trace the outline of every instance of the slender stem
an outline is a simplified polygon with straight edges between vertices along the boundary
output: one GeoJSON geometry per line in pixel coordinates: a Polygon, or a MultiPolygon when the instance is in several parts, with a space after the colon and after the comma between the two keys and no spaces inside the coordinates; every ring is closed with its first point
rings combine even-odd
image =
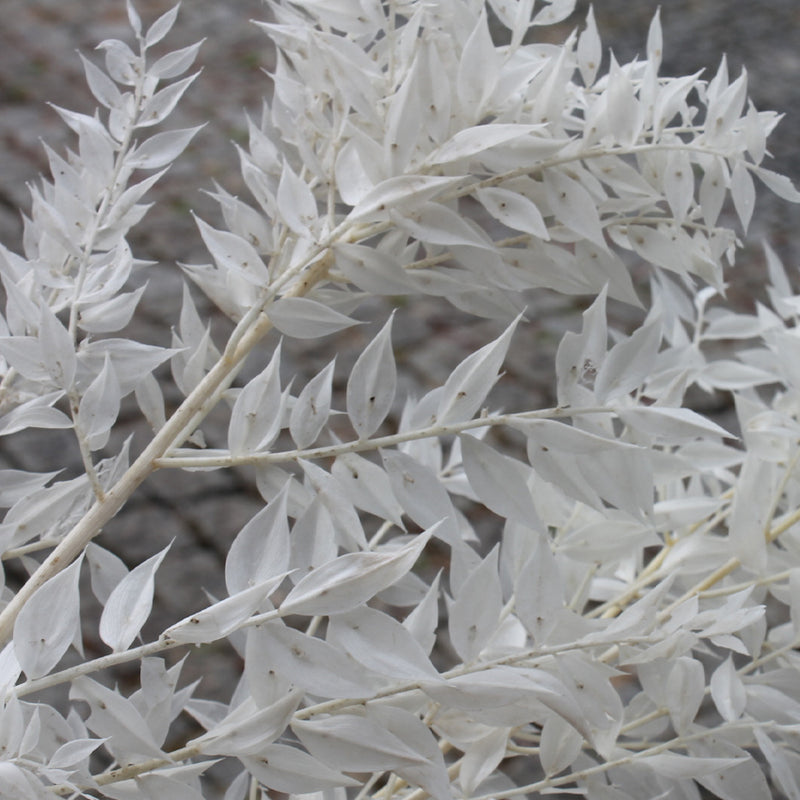
{"type": "Polygon", "coordinates": [[[598,406],[580,408],[558,407],[533,411],[487,416],[444,425],[438,424],[415,430],[368,439],[361,439],[339,444],[307,449],[301,449],[272,453],[254,453],[237,456],[228,454],[187,456],[175,454],[157,459],[155,466],[161,468],[231,467],[252,464],[278,463],[302,459],[313,460],[333,458],[344,454],[374,450],[420,439],[456,435],[465,431],[485,427],[511,425],[517,420],[560,419],[591,414],[614,414],[614,408],[598,406]]]}
{"type": "Polygon", "coordinates": [[[120,509],[136,489],[154,469],[154,462],[176,444],[175,439],[211,393],[222,383],[231,371],[236,369],[252,349],[263,337],[272,326],[265,315],[245,335],[234,352],[223,356],[185,400],[115,485],[107,491],[102,500],[97,500],[16,594],[0,614],[0,648],[10,639],[16,617],[35,591],[48,580],[72,562],[120,509]]]}

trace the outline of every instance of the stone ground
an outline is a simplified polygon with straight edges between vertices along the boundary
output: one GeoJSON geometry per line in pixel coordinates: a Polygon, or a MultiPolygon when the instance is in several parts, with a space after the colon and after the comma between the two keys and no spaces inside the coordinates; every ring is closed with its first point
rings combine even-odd
{"type": "MultiPolygon", "coordinates": [[[[150,272],[150,287],[133,335],[147,342],[169,344],[169,327],[177,322],[181,281],[175,262],[205,260],[189,210],[214,222],[217,210],[199,190],[217,180],[233,193],[243,192],[232,142],[245,137],[244,111],[258,114],[261,95],[269,88],[261,68],[269,68],[273,57],[264,36],[248,20],[265,18],[260,0],[186,0],[169,44],[176,48],[208,36],[199,59],[204,71],[171,121],[171,128],[208,123],[154,194],[159,203],[132,240],[135,256],[159,262],[150,272]]],[[[19,211],[29,205],[26,184],[47,166],[40,139],[59,150],[70,143],[68,133],[47,102],[90,113],[95,105],[85,86],[77,49],[89,55],[100,40],[128,36],[124,0],[0,0],[0,241],[18,251],[21,231],[19,211]]],[[[800,5],[794,0],[763,0],[757,5],[733,0],[603,0],[594,7],[603,42],[623,61],[643,52],[650,18],[661,4],[666,56],[662,74],[688,74],[702,68],[713,71],[726,51],[733,75],[746,63],[750,77],[750,93],[757,107],[787,112],[772,141],[774,168],[800,179],[800,49],[800,5]]],[[[205,591],[221,595],[224,558],[231,539],[262,502],[247,472],[178,474],[169,472],[149,480],[103,535],[103,543],[133,565],[175,540],[157,580],[156,613],[145,633],[153,635],[203,602],[205,591]]],[[[408,388],[420,392],[441,383],[458,360],[496,335],[500,324],[473,320],[436,301],[426,300],[399,308],[394,333],[408,388]]],[[[582,302],[544,297],[531,299],[530,324],[519,331],[498,402],[508,408],[532,407],[551,402],[552,350],[560,332],[576,325],[582,302]]],[[[736,268],[737,298],[744,304],[759,294],[764,273],[758,240],[766,236],[790,264],[800,264],[800,210],[763,193],[746,247],[736,268]]],[[[364,331],[347,332],[333,342],[287,348],[284,378],[296,373],[299,387],[336,354],[341,367],[351,364],[368,339],[364,331]]],[[[68,439],[34,434],[20,441],[0,441],[0,465],[37,469],[62,462],[68,439]]],[[[224,649],[203,664],[202,696],[229,694],[239,674],[239,658],[224,649]]],[[[172,0],[139,0],[137,6],[147,22],[170,7],[172,0]]],[[[370,332],[387,317],[388,306],[375,302],[362,310],[370,332]]],[[[579,1],[577,16],[547,35],[558,42],[582,19],[589,4],[579,1]]],[[[86,632],[87,655],[101,654],[103,646],[94,632],[86,632]]],[[[224,425],[210,429],[211,442],[224,440],[224,425]]],[[[123,671],[114,677],[122,683],[136,676],[123,671]]],[[[226,324],[215,314],[215,330],[223,332],[226,324]]],[[[124,422],[125,433],[134,430],[133,415],[124,422]]],[[[21,578],[9,564],[9,582],[21,578]]],[[[145,441],[139,428],[134,446],[145,441]]]]}

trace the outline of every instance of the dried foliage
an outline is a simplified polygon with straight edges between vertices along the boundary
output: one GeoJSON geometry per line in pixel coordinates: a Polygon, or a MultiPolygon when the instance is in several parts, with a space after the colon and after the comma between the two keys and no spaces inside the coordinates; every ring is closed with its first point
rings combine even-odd
{"type": "Polygon", "coordinates": [[[278,47],[273,93],[240,156],[250,199],[215,190],[227,229],[197,221],[211,261],[181,269],[235,324],[228,341],[215,344],[187,289],[171,346],[151,346],[120,336],[143,296],[127,282],[147,265],[134,257],[125,238],[148,210],[143,197],[192,139],[197,129],[154,132],[189,88],[199,44],[152,59],[148,51],[170,32],[177,7],[146,28],[128,4],[134,49],[117,39],[101,43],[105,64],[84,58],[87,82],[101,108],[94,117],[56,109],[78,139],[74,152],[48,152],[52,176],[33,187],[22,256],[0,247],[6,314],[0,318],[0,435],[32,428],[72,430],[85,473],[68,481],[53,472],[0,471],[2,559],[19,561],[31,576],[18,591],[3,587],[0,621],[0,798],[31,800],[53,797],[190,799],[204,797],[203,772],[221,758],[240,765],[224,800],[284,793],[326,799],[508,798],[572,793],[596,800],[800,797],[800,481],[799,301],[778,258],[767,248],[771,306],[737,314],[724,305],[723,264],[732,263],[738,239],[730,220],[747,231],[759,182],[790,202],[800,197],[789,181],[764,166],[767,138],[780,117],[747,104],[745,73],[731,81],[724,60],[713,78],[659,76],[662,46],[658,16],[651,25],[644,59],[599,70],[603,50],[593,17],[562,45],[537,44],[537,28],[570,15],[571,0],[275,0],[270,23],[258,23],[278,47]],[[93,540],[148,475],[165,469],[218,469],[253,464],[265,505],[235,536],[225,563],[226,596],[189,610],[152,641],[140,642],[167,547],[131,569],[93,540]],[[443,297],[463,312],[510,321],[503,334],[463,360],[443,384],[421,397],[401,396],[389,318],[350,370],[339,409],[333,393],[334,362],[301,387],[282,382],[280,345],[261,372],[237,388],[234,383],[249,354],[265,351],[269,331],[311,340],[347,328],[365,297],[443,297]],[[557,406],[496,412],[489,398],[510,347],[524,346],[526,296],[538,289],[591,297],[580,331],[564,334],[555,359],[557,406]],[[202,687],[180,683],[184,659],[211,658],[218,647],[234,647],[244,665],[229,701],[202,699],[202,687]],[[105,451],[123,399],[133,394],[154,435],[140,453],[105,451]],[[691,387],[734,392],[741,438],[684,404],[691,387]],[[81,572],[102,607],[98,633],[110,653],[87,660],[81,648],[81,572]],[[635,331],[612,331],[605,315],[607,298],[647,308],[635,331]],[[203,420],[217,406],[229,414],[227,448],[204,448],[203,420]],[[167,362],[185,401],[169,414],[154,369],[167,362]],[[112,666],[139,662],[142,682],[133,694],[112,686],[112,666]],[[170,750],[165,743],[179,716],[191,716],[204,731],[170,750]],[[528,447],[526,461],[502,447],[494,428],[505,428],[528,447]],[[477,509],[492,518],[495,543],[480,540],[471,522],[477,509]],[[635,285],[628,266],[634,259],[650,265],[649,286],[635,285]],[[714,356],[720,340],[733,341],[730,356],[714,356]]]}

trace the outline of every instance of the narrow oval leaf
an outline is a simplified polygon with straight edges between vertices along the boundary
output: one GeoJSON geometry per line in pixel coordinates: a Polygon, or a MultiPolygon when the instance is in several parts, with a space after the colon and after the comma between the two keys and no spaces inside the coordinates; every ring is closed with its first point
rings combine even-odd
{"type": "Polygon", "coordinates": [[[161,551],[140,564],[125,576],[111,593],[101,615],[99,630],[101,639],[115,652],[125,651],[139,633],[152,608],[155,573],[169,550],[171,543],[161,551]]]}
{"type": "Polygon", "coordinates": [[[281,430],[281,415],[279,411],[281,404],[280,368],[281,356],[281,346],[279,342],[267,367],[252,379],[247,384],[238,394],[232,410],[228,430],[228,445],[232,455],[236,455],[268,449],[281,430]]]}
{"type": "Polygon", "coordinates": [[[282,734],[302,698],[302,693],[292,692],[268,707],[259,709],[250,697],[232,711],[216,726],[198,739],[192,740],[192,744],[199,745],[204,754],[227,756],[256,755],[267,745],[271,743],[282,734]]]}
{"type": "Polygon", "coordinates": [[[582,184],[558,169],[552,168],[544,171],[544,183],[548,202],[558,221],[582,238],[586,238],[602,249],[607,249],[596,201],[582,184]]]}
{"type": "Polygon", "coordinates": [[[133,151],[126,161],[126,165],[133,168],[148,169],[154,169],[166,166],[181,154],[195,135],[204,125],[192,128],[158,133],[146,140],[133,151]]]}
{"type": "Polygon", "coordinates": [[[421,527],[436,525],[436,536],[448,542],[456,542],[459,538],[455,509],[448,493],[436,474],[430,469],[407,454],[399,451],[387,450],[380,453],[395,496],[406,514],[421,527]]]}
{"type": "Polygon", "coordinates": [[[496,546],[484,560],[472,571],[459,589],[459,593],[450,605],[448,622],[450,638],[455,649],[464,662],[469,662],[477,658],[497,628],[503,602],[498,572],[498,550],[496,546]]]}
{"type": "Polygon", "coordinates": [[[196,613],[180,621],[166,631],[165,636],[177,642],[200,644],[216,641],[224,638],[240,628],[254,613],[262,611],[266,600],[278,587],[289,573],[285,573],[243,590],[196,613]]]}
{"type": "Polygon", "coordinates": [[[243,527],[232,543],[225,564],[225,580],[229,594],[234,595],[288,570],[290,553],[289,528],[287,514],[287,503],[289,484],[288,480],[278,495],[243,527]]]}
{"type": "Polygon", "coordinates": [[[510,341],[520,317],[518,316],[497,339],[468,356],[455,368],[445,383],[440,398],[436,417],[439,423],[444,424],[471,419],[474,414],[479,410],[490,390],[499,377],[499,370],[505,358],[510,341]]]}
{"type": "Polygon", "coordinates": [[[314,615],[324,615],[349,611],[357,607],[396,582],[412,568],[434,531],[435,527],[417,535],[406,545],[397,549],[368,552],[348,553],[313,570],[300,580],[281,605],[281,612],[314,615]]]}
{"type": "Polygon", "coordinates": [[[529,199],[518,193],[499,187],[489,187],[477,191],[476,196],[481,203],[492,216],[510,228],[528,233],[545,240],[549,240],[550,236],[541,213],[535,204],[529,199]]]}
{"type": "Polygon", "coordinates": [[[15,622],[13,640],[17,659],[29,680],[48,674],[56,665],[80,630],[79,574],[83,558],[82,554],[78,559],[36,590],[21,610],[15,622]]]}
{"type": "Polygon", "coordinates": [[[307,339],[322,337],[360,323],[352,318],[309,298],[295,297],[286,297],[278,300],[269,307],[268,314],[276,329],[292,338],[307,339]]]}
{"type": "Polygon", "coordinates": [[[471,435],[460,436],[464,468],[468,481],[478,497],[490,510],[508,519],[513,519],[520,523],[535,526],[538,521],[538,514],[526,481],[531,469],[528,466],[499,452],[484,442],[471,435]]]}
{"type": "Polygon", "coordinates": [[[739,718],[743,712],[747,703],[747,696],[745,687],[735,668],[730,656],[717,667],[712,674],[710,681],[710,692],[715,705],[721,716],[728,722],[733,722],[739,718]]]}
{"type": "Polygon", "coordinates": [[[368,607],[362,607],[344,614],[332,616],[328,630],[328,640],[338,644],[355,659],[373,671],[401,680],[436,680],[440,677],[422,648],[406,628],[387,614],[368,607]]]}
{"type": "Polygon", "coordinates": [[[261,647],[267,655],[269,667],[293,685],[301,688],[318,697],[331,698],[347,698],[369,697],[380,683],[366,668],[362,667],[339,648],[328,642],[286,626],[280,622],[269,622],[259,627],[256,634],[261,640],[261,647]]]}
{"type": "Polygon", "coordinates": [[[313,756],[338,769],[349,772],[367,772],[391,770],[403,765],[426,764],[427,760],[410,748],[399,739],[368,718],[349,714],[339,714],[322,719],[292,721],[291,728],[313,756]]]}
{"type": "Polygon", "coordinates": [[[519,572],[515,588],[515,606],[518,616],[537,644],[542,643],[558,623],[558,613],[564,606],[564,587],[557,563],[553,555],[547,537],[540,533],[531,554],[519,572]]]}
{"type": "Polygon", "coordinates": [[[330,417],[331,405],[332,382],[335,365],[335,358],[319,373],[307,383],[298,396],[293,404],[290,416],[289,431],[298,448],[303,449],[310,447],[316,441],[330,417]]]}
{"type": "Polygon", "coordinates": [[[378,428],[390,410],[396,390],[396,369],[391,340],[392,315],[381,330],[360,355],[352,369],[347,383],[346,400],[347,412],[353,426],[360,439],[366,439],[378,428]]]}
{"type": "Polygon", "coordinates": [[[275,791],[290,794],[305,794],[338,787],[357,786],[359,782],[328,766],[299,748],[281,744],[270,744],[258,753],[258,757],[242,757],[241,761],[249,772],[263,785],[275,791]]]}

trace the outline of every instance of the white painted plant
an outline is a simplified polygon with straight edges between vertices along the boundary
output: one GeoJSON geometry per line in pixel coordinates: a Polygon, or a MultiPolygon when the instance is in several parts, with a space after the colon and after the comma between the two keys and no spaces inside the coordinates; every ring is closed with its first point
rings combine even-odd
{"type": "Polygon", "coordinates": [[[53,176],[35,187],[22,256],[0,248],[0,271],[7,301],[1,339],[0,433],[9,437],[29,428],[71,429],[86,472],[76,480],[49,473],[0,472],[3,560],[17,560],[32,574],[23,587],[3,589],[0,619],[0,798],[202,798],[204,771],[221,758],[239,764],[224,800],[288,793],[330,800],[584,796],[592,800],[800,798],[800,336],[800,302],[776,257],[767,249],[771,304],[748,316],[728,310],[720,296],[738,239],[726,219],[747,230],[759,182],[791,202],[800,199],[790,182],[762,165],[777,115],[747,105],[745,75],[731,81],[724,62],[713,78],[660,76],[661,30],[654,19],[643,59],[598,73],[602,50],[593,18],[562,46],[528,44],[529,33],[571,14],[571,0],[280,0],[264,30],[279,48],[272,98],[240,158],[250,200],[216,192],[228,230],[197,221],[212,264],[182,268],[236,325],[218,352],[186,292],[174,342],[161,350],[119,336],[143,295],[125,287],[138,263],[125,238],[144,215],[143,197],[196,131],[151,132],[179,103],[200,45],[150,57],[175,20],[176,8],[147,28],[129,5],[134,46],[104,41],[105,62],[85,61],[88,83],[101,108],[94,117],[58,110],[79,141],[65,156],[48,152],[53,176]],[[228,595],[184,612],[154,642],[137,639],[151,609],[162,551],[131,570],[92,540],[155,470],[256,465],[265,506],[236,536],[224,565],[228,595]],[[464,360],[443,384],[421,397],[398,397],[390,317],[350,371],[342,403],[332,408],[333,363],[304,385],[281,385],[279,335],[314,339],[348,327],[363,297],[439,295],[472,314],[511,320],[506,332],[464,360]],[[537,288],[590,297],[581,331],[564,335],[554,363],[558,407],[493,411],[491,394],[509,347],[526,347],[525,298],[537,288]],[[222,645],[237,649],[245,667],[227,704],[180,682],[181,659],[212,658],[222,645]],[[141,453],[103,453],[124,397],[133,393],[155,434],[141,453]],[[681,404],[691,386],[734,391],[741,439],[681,404]],[[98,630],[109,654],[89,661],[81,656],[81,612],[80,573],[104,608],[98,630]],[[646,296],[648,312],[633,333],[607,328],[606,298],[636,304],[646,296]],[[217,406],[229,409],[227,448],[203,448],[203,420],[217,406]],[[153,369],[168,361],[186,401],[168,416],[153,369]],[[175,719],[187,713],[205,730],[171,751],[164,744],[175,719]],[[141,687],[133,693],[114,688],[113,665],[141,662],[141,687]],[[527,445],[527,461],[502,451],[494,429],[503,427],[527,445]],[[269,365],[238,390],[233,382],[250,354],[269,365]],[[479,541],[469,521],[475,508],[492,518],[492,541],[479,541]],[[650,263],[649,287],[634,286],[626,263],[650,263]],[[708,353],[721,339],[738,345],[722,360],[708,353]],[[424,555],[433,551],[447,567],[433,575],[424,555]]]}

